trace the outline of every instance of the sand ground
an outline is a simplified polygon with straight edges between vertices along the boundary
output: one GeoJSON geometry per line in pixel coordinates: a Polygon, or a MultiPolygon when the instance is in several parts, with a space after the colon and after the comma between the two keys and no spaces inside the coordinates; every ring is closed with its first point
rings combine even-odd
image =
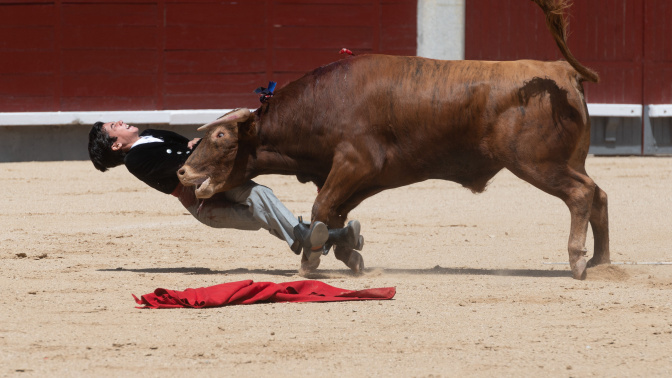
{"type": "MultiPolygon", "coordinates": [[[[357,278],[331,254],[323,258],[319,272],[313,278],[347,289],[396,286],[398,295],[391,301],[250,305],[206,309],[138,310],[130,294],[143,295],[159,287],[180,290],[245,279],[279,282],[305,279],[297,275],[299,260],[286,245],[266,232],[210,229],[194,220],[175,199],[145,186],[120,166],[103,175],[86,162],[0,163],[0,181],[6,193],[0,201],[0,376],[300,376],[546,376],[569,377],[604,376],[672,376],[672,265],[612,265],[589,269],[587,281],[572,280],[566,263],[569,214],[564,204],[504,171],[497,175],[486,192],[476,195],[452,182],[430,181],[381,193],[356,208],[350,216],[361,221],[366,243],[363,254],[368,270],[357,278]]],[[[590,157],[587,162],[588,172],[608,194],[613,262],[671,262],[672,254],[672,158],[590,157]]],[[[276,195],[296,214],[309,217],[316,187],[298,183],[293,177],[265,176],[256,180],[273,188],[276,195]]],[[[588,250],[592,256],[592,236],[589,231],[588,250]]]]}

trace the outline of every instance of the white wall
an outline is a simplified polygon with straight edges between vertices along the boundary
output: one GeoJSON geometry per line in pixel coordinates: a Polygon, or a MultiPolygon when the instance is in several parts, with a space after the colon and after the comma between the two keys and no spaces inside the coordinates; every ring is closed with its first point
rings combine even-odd
{"type": "Polygon", "coordinates": [[[449,60],[460,60],[464,59],[465,53],[465,0],[418,0],[417,51],[417,55],[430,58],[449,60]]]}

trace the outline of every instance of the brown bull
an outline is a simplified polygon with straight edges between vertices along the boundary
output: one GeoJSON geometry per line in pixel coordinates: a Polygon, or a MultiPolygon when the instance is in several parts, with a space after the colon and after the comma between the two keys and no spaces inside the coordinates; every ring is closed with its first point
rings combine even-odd
{"type": "MultiPolygon", "coordinates": [[[[237,186],[249,179],[262,174],[296,175],[300,182],[312,181],[321,188],[312,208],[312,219],[325,222],[330,228],[343,227],[349,212],[365,199],[381,191],[431,179],[452,180],[475,192],[482,192],[491,178],[504,168],[540,189],[563,200],[571,212],[571,226],[568,247],[570,265],[574,278],[585,279],[586,267],[610,262],[608,234],[607,196],[586,173],[585,163],[590,141],[590,123],[582,87],[582,81],[598,82],[597,74],[583,66],[572,56],[565,43],[564,1],[534,0],[544,10],[549,28],[567,62],[513,61],[442,61],[413,57],[366,55],[341,60],[319,68],[280,89],[255,112],[238,109],[205,126],[205,137],[178,174],[183,184],[197,186],[197,197],[205,198],[237,186]],[[584,258],[588,222],[594,232],[594,256],[587,264],[584,258]]],[[[340,248],[335,250],[335,256],[357,273],[364,267],[360,253],[340,248]]],[[[317,269],[320,259],[303,255],[302,271],[317,269]]]]}

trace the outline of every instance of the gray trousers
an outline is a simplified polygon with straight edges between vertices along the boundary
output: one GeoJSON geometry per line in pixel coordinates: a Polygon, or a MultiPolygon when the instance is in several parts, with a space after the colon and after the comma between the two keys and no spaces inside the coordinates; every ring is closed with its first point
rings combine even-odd
{"type": "Polygon", "coordinates": [[[268,187],[258,184],[250,180],[246,183],[229,191],[218,193],[209,199],[203,201],[196,199],[193,187],[184,187],[180,185],[173,194],[177,197],[186,209],[198,220],[205,225],[216,228],[229,228],[241,230],[256,230],[263,229],[267,230],[273,235],[287,242],[290,247],[294,242],[293,228],[299,223],[297,218],[287,209],[268,187]]]}

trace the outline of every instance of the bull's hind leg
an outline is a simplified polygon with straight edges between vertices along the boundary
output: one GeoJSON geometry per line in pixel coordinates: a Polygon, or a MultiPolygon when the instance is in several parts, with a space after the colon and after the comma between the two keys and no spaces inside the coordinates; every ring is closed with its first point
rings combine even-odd
{"type": "Polygon", "coordinates": [[[596,186],[593,199],[591,215],[590,216],[590,223],[594,237],[594,252],[593,256],[588,262],[588,267],[595,266],[601,264],[610,264],[609,239],[608,210],[607,201],[607,194],[600,188],[596,186]]]}
{"type": "Polygon", "coordinates": [[[541,170],[539,165],[533,173],[528,170],[523,172],[512,169],[512,172],[542,190],[563,200],[569,209],[571,218],[570,234],[568,244],[569,261],[573,277],[580,280],[585,279],[587,264],[585,258],[587,251],[585,246],[588,224],[591,219],[591,212],[596,191],[596,185],[590,177],[569,167],[559,167],[553,164],[541,170]]]}
{"type": "Polygon", "coordinates": [[[583,176],[578,178],[567,191],[568,198],[564,199],[569,209],[571,217],[570,235],[568,243],[569,261],[572,272],[573,278],[583,280],[586,276],[586,270],[587,264],[585,258],[587,251],[585,244],[587,236],[587,231],[595,188],[594,182],[587,176],[583,176]]]}

